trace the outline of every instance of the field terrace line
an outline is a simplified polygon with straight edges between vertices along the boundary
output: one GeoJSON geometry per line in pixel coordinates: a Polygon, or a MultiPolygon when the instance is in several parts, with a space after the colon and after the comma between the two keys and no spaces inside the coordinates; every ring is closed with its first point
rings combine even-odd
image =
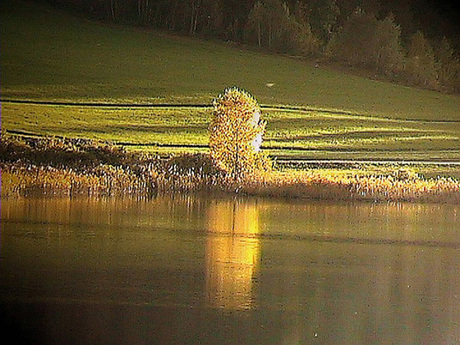
{"type": "MultiPolygon", "coordinates": [[[[207,104],[157,103],[146,104],[144,103],[114,103],[92,102],[71,102],[49,101],[24,100],[12,99],[0,99],[0,103],[39,105],[60,106],[81,107],[134,108],[213,108],[213,104],[207,104]]],[[[260,109],[269,110],[307,112],[315,111],[333,115],[345,115],[384,121],[410,122],[427,123],[437,123],[441,124],[452,123],[460,123],[460,120],[439,120],[393,118],[382,116],[376,117],[340,110],[332,110],[319,108],[299,106],[277,105],[267,105],[261,104],[260,109]]]]}

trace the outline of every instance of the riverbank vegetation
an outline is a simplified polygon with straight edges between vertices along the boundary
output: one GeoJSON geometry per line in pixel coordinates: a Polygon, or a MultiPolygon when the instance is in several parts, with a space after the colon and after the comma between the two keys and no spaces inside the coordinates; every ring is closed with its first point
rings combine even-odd
{"type": "Polygon", "coordinates": [[[237,181],[232,177],[215,168],[208,154],[186,154],[166,157],[137,153],[131,153],[104,142],[88,140],[55,138],[25,138],[9,135],[3,131],[0,144],[0,150],[2,179],[1,192],[3,198],[38,194],[55,195],[133,196],[140,197],[148,197],[160,193],[187,192],[228,193],[242,195],[307,198],[330,200],[404,201],[443,202],[456,203],[460,202],[459,181],[451,177],[424,178],[418,171],[421,167],[394,164],[390,167],[373,167],[367,170],[365,166],[351,166],[345,169],[319,167],[318,169],[300,170],[277,168],[237,181]]]}

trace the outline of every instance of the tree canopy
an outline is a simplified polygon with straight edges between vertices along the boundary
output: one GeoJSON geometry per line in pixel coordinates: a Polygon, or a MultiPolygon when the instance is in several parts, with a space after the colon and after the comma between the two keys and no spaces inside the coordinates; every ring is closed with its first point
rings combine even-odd
{"type": "Polygon", "coordinates": [[[210,139],[209,143],[211,156],[217,167],[229,174],[234,179],[238,180],[256,172],[261,168],[263,158],[260,152],[260,146],[262,142],[262,137],[265,130],[266,123],[260,119],[260,108],[256,100],[248,93],[237,88],[227,88],[214,102],[214,108],[212,121],[209,128],[210,132],[210,139]]]}

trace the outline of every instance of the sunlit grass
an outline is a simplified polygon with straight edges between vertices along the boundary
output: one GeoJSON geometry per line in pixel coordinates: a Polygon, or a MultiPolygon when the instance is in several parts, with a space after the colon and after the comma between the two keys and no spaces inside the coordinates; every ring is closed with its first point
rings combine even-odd
{"type": "MultiPolygon", "coordinates": [[[[313,159],[379,159],[460,160],[460,152],[459,125],[455,123],[437,123],[422,121],[407,121],[355,115],[331,114],[319,111],[302,111],[263,109],[262,117],[268,121],[263,149],[271,155],[281,157],[303,157],[313,159]]],[[[25,132],[43,135],[53,135],[72,138],[84,138],[109,141],[116,144],[129,144],[126,148],[132,151],[143,151],[165,153],[207,151],[202,148],[181,148],[180,145],[203,146],[208,145],[209,135],[208,128],[211,115],[211,108],[167,108],[88,107],[2,103],[2,129],[25,132]],[[177,147],[160,147],[164,144],[177,147]]]]}

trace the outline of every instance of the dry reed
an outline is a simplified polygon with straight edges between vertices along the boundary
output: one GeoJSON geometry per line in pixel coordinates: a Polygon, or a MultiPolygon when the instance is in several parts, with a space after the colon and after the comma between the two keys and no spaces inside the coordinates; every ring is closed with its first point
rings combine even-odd
{"type": "Polygon", "coordinates": [[[127,153],[106,143],[51,138],[29,139],[25,140],[3,134],[0,144],[0,163],[2,178],[1,197],[22,196],[34,194],[69,195],[81,194],[96,195],[125,195],[148,196],[157,193],[182,192],[219,192],[266,196],[343,200],[431,202],[460,203],[459,182],[453,178],[424,179],[417,175],[400,171],[386,176],[350,174],[339,174],[330,169],[295,171],[267,171],[236,181],[214,167],[208,155],[202,154],[188,154],[164,159],[154,156],[127,153]]]}

